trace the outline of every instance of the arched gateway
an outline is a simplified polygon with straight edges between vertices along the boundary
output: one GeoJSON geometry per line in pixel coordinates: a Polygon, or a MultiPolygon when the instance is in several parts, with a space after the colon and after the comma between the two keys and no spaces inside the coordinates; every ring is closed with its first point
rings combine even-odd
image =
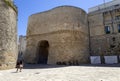
{"type": "Polygon", "coordinates": [[[47,64],[49,51],[49,45],[48,41],[44,40],[43,40],[38,43],[37,53],[36,51],[37,56],[36,54],[37,57],[36,57],[38,65],[39,64],[47,64]]]}

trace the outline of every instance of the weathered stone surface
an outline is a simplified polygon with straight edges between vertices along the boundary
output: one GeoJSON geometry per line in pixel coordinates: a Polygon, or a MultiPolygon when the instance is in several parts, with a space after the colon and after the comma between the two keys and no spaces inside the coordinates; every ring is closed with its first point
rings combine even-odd
{"type": "Polygon", "coordinates": [[[17,20],[17,15],[15,11],[10,7],[2,0],[0,0],[0,69],[6,69],[15,67],[17,54],[17,24],[16,26],[17,20]]]}
{"type": "Polygon", "coordinates": [[[87,16],[86,12],[79,8],[70,6],[61,6],[48,11],[36,14],[33,15],[29,17],[29,20],[27,32],[27,42],[26,53],[24,57],[25,61],[28,63],[37,63],[38,61],[38,57],[40,57],[37,53],[39,49],[38,50],[39,44],[42,40],[48,41],[49,45],[48,50],[48,57],[47,64],[63,64],[67,65],[72,64],[89,63],[89,59],[88,36],[88,31],[87,20],[87,16]]]}

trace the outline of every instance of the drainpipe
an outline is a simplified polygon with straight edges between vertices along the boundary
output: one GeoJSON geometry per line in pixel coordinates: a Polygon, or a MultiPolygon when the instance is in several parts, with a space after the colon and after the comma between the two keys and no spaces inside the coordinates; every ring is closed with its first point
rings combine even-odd
{"type": "Polygon", "coordinates": [[[89,22],[88,20],[88,32],[89,44],[89,53],[91,57],[91,43],[90,32],[90,28],[89,24],[90,26],[89,22]]]}
{"type": "MultiPolygon", "coordinates": [[[[105,61],[104,54],[100,54],[101,62],[101,64],[105,64],[105,61]]],[[[105,21],[104,12],[102,13],[103,19],[103,25],[105,29],[105,21]]]]}

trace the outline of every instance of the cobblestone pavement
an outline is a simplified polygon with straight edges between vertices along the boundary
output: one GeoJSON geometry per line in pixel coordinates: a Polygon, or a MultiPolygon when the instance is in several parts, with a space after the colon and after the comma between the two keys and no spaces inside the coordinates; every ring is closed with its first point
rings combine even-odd
{"type": "Polygon", "coordinates": [[[5,70],[1,70],[0,73],[0,81],[120,81],[120,64],[115,64],[117,65],[88,65],[72,66],[60,66],[44,65],[27,65],[27,67],[26,67],[21,71],[23,72],[16,72],[16,69],[5,70]]]}

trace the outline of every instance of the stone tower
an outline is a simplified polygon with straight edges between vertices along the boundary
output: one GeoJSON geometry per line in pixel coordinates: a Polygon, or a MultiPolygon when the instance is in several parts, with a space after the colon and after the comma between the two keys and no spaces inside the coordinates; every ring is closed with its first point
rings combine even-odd
{"type": "Polygon", "coordinates": [[[17,51],[17,10],[12,1],[14,0],[0,0],[0,69],[5,69],[14,68],[16,63],[17,51]]]}
{"type": "Polygon", "coordinates": [[[71,6],[61,6],[45,12],[34,14],[33,15],[29,17],[29,20],[27,32],[27,42],[26,53],[24,57],[24,58],[27,63],[31,63],[50,64],[65,64],[69,65],[70,64],[74,64],[89,63],[89,51],[88,43],[89,45],[88,38],[88,32],[87,19],[87,15],[85,11],[79,8],[71,6]]]}

